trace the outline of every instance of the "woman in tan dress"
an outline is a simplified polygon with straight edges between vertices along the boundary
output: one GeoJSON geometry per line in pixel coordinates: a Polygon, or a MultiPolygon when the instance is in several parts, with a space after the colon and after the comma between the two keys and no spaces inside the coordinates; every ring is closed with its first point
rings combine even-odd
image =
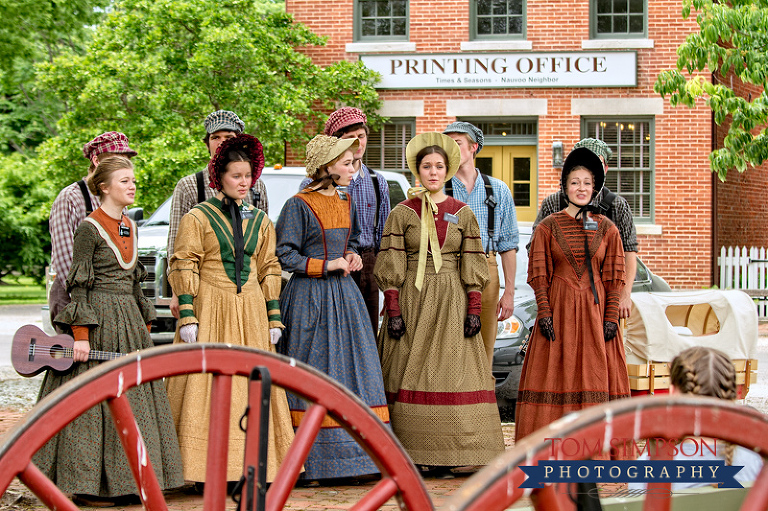
{"type": "MultiPolygon", "coordinates": [[[[281,269],[275,253],[275,230],[266,213],[242,201],[264,167],[263,147],[255,137],[243,134],[223,142],[209,165],[211,186],[219,191],[215,197],[194,207],[181,221],[170,265],[169,280],[180,303],[179,329],[174,342],[213,342],[252,347],[273,352],[282,328],[279,306],[281,269]]],[[[170,378],[167,386],[182,455],[184,479],[197,482],[205,482],[211,375],[195,374],[170,378]]],[[[272,480],[294,436],[284,389],[273,386],[271,396],[267,479],[272,480]]],[[[227,481],[240,480],[244,456],[244,434],[239,427],[239,420],[247,405],[248,378],[233,378],[227,471],[227,481]]]]}
{"type": "Polygon", "coordinates": [[[411,140],[406,149],[408,167],[424,186],[409,190],[409,199],[396,206],[388,217],[374,273],[385,296],[385,327],[380,330],[378,341],[385,387],[393,430],[415,463],[426,466],[432,476],[451,477],[451,467],[485,464],[505,450],[488,360],[480,333],[481,292],[490,277],[477,221],[468,205],[445,195],[443,184],[456,173],[460,162],[460,148],[450,137],[437,133],[424,133],[411,140]]]}

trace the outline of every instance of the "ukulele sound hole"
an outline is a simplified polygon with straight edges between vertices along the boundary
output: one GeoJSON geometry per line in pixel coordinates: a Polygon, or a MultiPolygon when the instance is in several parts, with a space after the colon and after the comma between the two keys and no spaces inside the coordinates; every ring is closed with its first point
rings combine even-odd
{"type": "Polygon", "coordinates": [[[65,354],[65,349],[60,345],[53,345],[50,349],[50,354],[51,358],[55,359],[59,359],[64,358],[65,354]]]}

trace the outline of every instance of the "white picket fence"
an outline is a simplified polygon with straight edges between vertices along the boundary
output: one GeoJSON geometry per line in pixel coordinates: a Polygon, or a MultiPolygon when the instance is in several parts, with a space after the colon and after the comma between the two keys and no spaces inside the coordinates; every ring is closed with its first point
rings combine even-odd
{"type": "Polygon", "coordinates": [[[720,271],[720,289],[742,289],[756,299],[758,316],[761,320],[768,318],[768,250],[764,248],[750,247],[721,247],[720,256],[717,261],[720,271]]]}

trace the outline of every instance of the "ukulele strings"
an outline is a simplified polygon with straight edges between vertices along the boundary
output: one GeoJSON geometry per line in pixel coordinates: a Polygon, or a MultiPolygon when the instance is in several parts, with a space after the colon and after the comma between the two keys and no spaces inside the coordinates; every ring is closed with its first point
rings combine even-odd
{"type": "MultiPolygon", "coordinates": [[[[34,356],[38,354],[43,355],[48,355],[55,359],[55,355],[60,355],[64,358],[72,358],[74,352],[73,348],[68,348],[61,346],[56,346],[48,347],[36,345],[29,346],[29,353],[34,356]]],[[[94,350],[89,350],[89,356],[109,356],[116,358],[123,355],[120,353],[116,353],[94,350]]]]}

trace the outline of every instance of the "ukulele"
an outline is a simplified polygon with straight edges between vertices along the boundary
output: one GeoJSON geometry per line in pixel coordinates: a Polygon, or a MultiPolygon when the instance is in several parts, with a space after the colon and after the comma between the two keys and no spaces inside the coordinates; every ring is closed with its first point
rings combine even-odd
{"type": "MultiPolygon", "coordinates": [[[[35,376],[44,370],[49,369],[61,372],[66,371],[74,365],[73,354],[74,339],[70,336],[63,334],[52,337],[47,335],[40,329],[33,325],[25,325],[17,330],[12,340],[11,357],[13,368],[21,375],[27,377],[35,376]]],[[[125,354],[92,350],[89,353],[89,360],[97,360],[102,361],[113,360],[125,354]]]]}

